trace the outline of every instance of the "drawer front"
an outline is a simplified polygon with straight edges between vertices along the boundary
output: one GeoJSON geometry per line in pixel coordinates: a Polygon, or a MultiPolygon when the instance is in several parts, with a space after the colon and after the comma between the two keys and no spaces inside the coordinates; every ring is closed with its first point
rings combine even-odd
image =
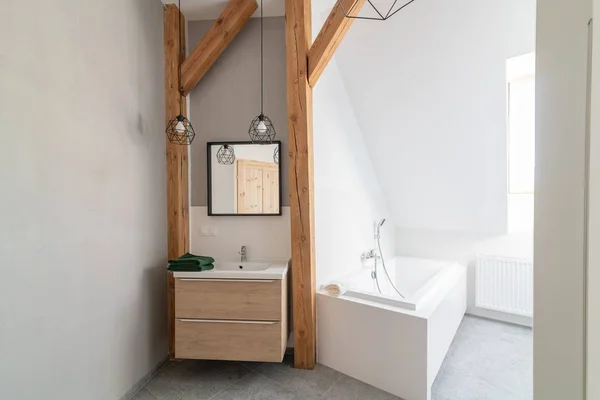
{"type": "Polygon", "coordinates": [[[197,359],[247,361],[282,362],[285,346],[282,342],[282,322],[266,321],[243,321],[176,319],[175,324],[175,357],[182,359],[197,359]]]}
{"type": "Polygon", "coordinates": [[[284,281],[278,280],[237,280],[215,279],[190,279],[180,278],[175,280],[175,317],[193,319],[216,319],[280,321],[282,312],[282,286],[284,281]]]}

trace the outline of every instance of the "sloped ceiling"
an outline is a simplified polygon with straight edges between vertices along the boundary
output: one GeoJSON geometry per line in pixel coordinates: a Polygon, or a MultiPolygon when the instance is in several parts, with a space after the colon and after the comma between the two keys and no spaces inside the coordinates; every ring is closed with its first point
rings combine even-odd
{"type": "Polygon", "coordinates": [[[505,64],[507,58],[534,51],[535,37],[535,0],[482,1],[478,0],[418,0],[386,22],[356,21],[336,53],[336,59],[381,186],[397,225],[402,227],[477,232],[501,232],[506,230],[507,193],[506,128],[506,95],[505,64]]]}

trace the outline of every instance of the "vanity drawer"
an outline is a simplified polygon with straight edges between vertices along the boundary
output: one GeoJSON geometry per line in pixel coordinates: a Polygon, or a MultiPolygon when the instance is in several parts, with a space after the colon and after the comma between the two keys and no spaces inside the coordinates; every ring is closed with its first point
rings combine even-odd
{"type": "Polygon", "coordinates": [[[175,357],[181,359],[201,359],[247,361],[281,362],[285,351],[284,334],[286,328],[282,322],[268,321],[218,320],[187,319],[175,319],[175,357]]]}
{"type": "Polygon", "coordinates": [[[286,280],[243,280],[221,279],[196,279],[178,278],[175,282],[175,317],[191,319],[216,319],[274,321],[280,321],[282,316],[282,303],[285,292],[283,286],[286,280]]]}

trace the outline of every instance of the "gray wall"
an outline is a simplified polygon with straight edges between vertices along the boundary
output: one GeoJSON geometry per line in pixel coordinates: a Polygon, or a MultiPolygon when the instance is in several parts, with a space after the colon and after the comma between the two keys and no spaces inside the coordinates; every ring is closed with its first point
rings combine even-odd
{"type": "MultiPolygon", "coordinates": [[[[190,95],[190,119],[196,131],[197,135],[191,147],[191,182],[192,206],[207,206],[206,143],[212,141],[249,140],[248,131],[251,120],[260,113],[260,19],[252,19],[221,56],[190,95]]],[[[283,17],[264,19],[265,75],[265,114],[271,118],[278,134],[275,139],[283,141],[281,154],[283,181],[283,206],[289,206],[288,145],[286,95],[285,38],[285,21],[283,17]]],[[[189,49],[193,49],[212,24],[212,21],[189,22],[189,49]]]]}
{"type": "Polygon", "coordinates": [[[66,0],[58,2],[33,0],[2,2],[0,32],[0,185],[2,192],[0,199],[0,399],[63,399],[116,400],[125,394],[136,382],[167,356],[166,319],[166,216],[164,112],[163,10],[159,0],[66,0]]]}
{"type": "Polygon", "coordinates": [[[585,241],[584,228],[587,222],[585,218],[586,120],[586,101],[588,62],[588,22],[592,15],[592,0],[579,0],[566,2],[559,0],[537,0],[536,84],[536,152],[534,252],[535,267],[534,282],[534,400],[585,399],[598,399],[594,396],[584,396],[585,370],[585,241]]]}

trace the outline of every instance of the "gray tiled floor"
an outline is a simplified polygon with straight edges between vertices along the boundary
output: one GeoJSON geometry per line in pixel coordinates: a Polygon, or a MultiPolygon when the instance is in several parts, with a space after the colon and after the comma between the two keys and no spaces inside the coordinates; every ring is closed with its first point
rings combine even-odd
{"type": "MultiPolygon", "coordinates": [[[[313,371],[294,370],[291,366],[291,357],[286,357],[283,364],[197,361],[188,360],[171,362],[161,369],[153,379],[134,396],[133,400],[378,400],[398,400],[396,397],[321,365],[313,371]]],[[[531,330],[467,316],[464,320],[435,382],[433,400],[527,400],[532,398],[532,343],[531,330]]]]}
{"type": "Polygon", "coordinates": [[[433,386],[433,400],[531,400],[533,396],[533,338],[531,329],[473,317],[465,316],[433,386]]]}

